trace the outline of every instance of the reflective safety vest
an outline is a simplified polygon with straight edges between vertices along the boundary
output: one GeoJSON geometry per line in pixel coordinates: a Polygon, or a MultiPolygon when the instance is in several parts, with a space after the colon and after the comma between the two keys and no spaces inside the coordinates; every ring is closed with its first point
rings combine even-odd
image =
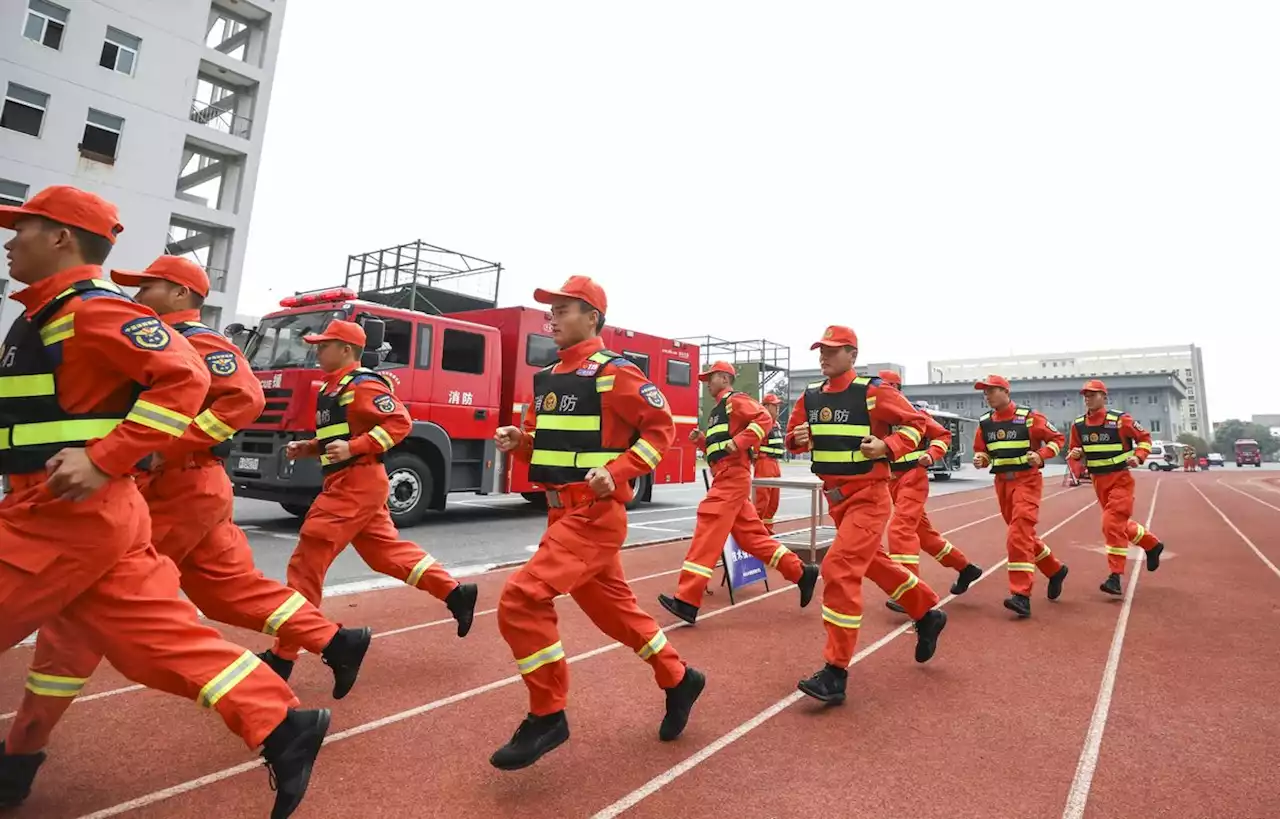
{"type": "Polygon", "coordinates": [[[818,476],[854,476],[871,472],[876,461],[867,458],[860,450],[862,440],[871,434],[870,408],[874,405],[867,394],[871,378],[858,376],[843,391],[831,393],[822,392],[825,381],[810,384],[803,395],[812,444],[811,457],[811,471],[818,476]]]}
{"type": "MultiPolygon", "coordinates": [[[[919,460],[929,449],[932,443],[928,438],[922,438],[921,442],[917,445],[916,449],[891,462],[890,466],[892,471],[896,473],[906,472],[919,466],[919,460]]],[[[896,433],[897,428],[893,429],[896,433]]]]}
{"type": "MultiPolygon", "coordinates": [[[[186,338],[201,334],[212,334],[222,336],[217,331],[198,321],[180,322],[173,326],[186,338]]],[[[209,448],[209,452],[215,457],[224,459],[230,456],[232,449],[232,442],[229,438],[209,448]]],[[[201,419],[197,418],[197,423],[201,423],[201,419]]]]}
{"type": "MultiPolygon", "coordinates": [[[[323,453],[329,442],[349,439],[350,429],[347,416],[347,407],[355,400],[353,386],[367,380],[378,380],[394,393],[394,387],[386,377],[372,370],[361,367],[354,370],[341,378],[331,393],[321,393],[317,399],[316,422],[316,438],[318,442],[322,472],[327,475],[347,467],[357,462],[360,456],[354,456],[343,461],[335,461],[323,453]]],[[[383,453],[372,456],[378,463],[383,461],[383,453]]]]}
{"type": "Polygon", "coordinates": [[[1032,468],[1028,461],[1028,456],[1031,450],[1029,428],[1031,424],[1030,409],[1018,407],[1013,418],[1007,421],[996,421],[992,419],[993,412],[989,411],[980,417],[980,428],[991,463],[990,472],[994,474],[1009,472],[1027,471],[1032,468]]]}
{"type": "MultiPolygon", "coordinates": [[[[614,352],[603,350],[591,355],[583,366],[572,372],[554,373],[555,363],[535,373],[533,409],[535,413],[534,448],[530,459],[529,480],[547,486],[561,486],[585,481],[588,470],[604,466],[627,450],[604,448],[602,440],[602,394],[613,390],[615,377],[612,371],[605,373],[606,365],[636,367],[633,363],[614,352]]],[[[637,431],[630,443],[640,440],[637,431]]]]}
{"type": "Polygon", "coordinates": [[[1121,414],[1107,410],[1103,423],[1095,426],[1088,425],[1085,415],[1076,419],[1073,424],[1085,455],[1085,466],[1091,473],[1102,474],[1125,470],[1129,468],[1126,462],[1133,452],[1131,442],[1124,439],[1120,433],[1121,414]]]}
{"type": "Polygon", "coordinates": [[[727,455],[727,447],[731,439],[729,401],[739,391],[729,390],[724,397],[712,410],[708,419],[708,427],[706,432],[705,445],[706,460],[709,465],[716,463],[727,455]]]}
{"type": "MultiPolygon", "coordinates": [[[[72,297],[107,294],[132,301],[119,287],[106,280],[93,279],[76,282],[53,298],[45,307],[29,318],[24,314],[15,320],[6,337],[0,359],[0,474],[19,474],[45,471],[47,461],[63,448],[84,447],[90,440],[105,437],[125,419],[128,410],[117,413],[68,413],[59,405],[56,369],[61,360],[61,343],[74,336],[74,313],[49,320],[72,297]]],[[[143,392],[143,386],[135,385],[130,404],[143,392]]]]}
{"type": "Polygon", "coordinates": [[[785,434],[780,423],[775,421],[766,438],[759,448],[759,454],[769,458],[780,460],[784,458],[786,453],[785,442],[785,434]]]}

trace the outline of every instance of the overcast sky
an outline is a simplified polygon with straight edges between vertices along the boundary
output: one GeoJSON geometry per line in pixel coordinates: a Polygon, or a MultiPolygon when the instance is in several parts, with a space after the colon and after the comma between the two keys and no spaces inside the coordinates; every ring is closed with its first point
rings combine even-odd
{"type": "Polygon", "coordinates": [[[901,362],[911,383],[926,380],[927,359],[1186,343],[1202,345],[1212,419],[1280,411],[1280,380],[1274,373],[1280,315],[1280,110],[1275,103],[1280,76],[1280,3],[1093,3],[681,4],[403,2],[359,7],[332,0],[291,0],[287,7],[239,310],[260,315],[295,290],[342,284],[347,255],[419,239],[504,264],[501,304],[532,304],[531,290],[581,272],[595,277],[608,289],[611,323],[661,335],[767,339],[790,347],[793,369],[817,363],[808,346],[828,323],[850,324],[860,334],[861,360],[901,362]]]}

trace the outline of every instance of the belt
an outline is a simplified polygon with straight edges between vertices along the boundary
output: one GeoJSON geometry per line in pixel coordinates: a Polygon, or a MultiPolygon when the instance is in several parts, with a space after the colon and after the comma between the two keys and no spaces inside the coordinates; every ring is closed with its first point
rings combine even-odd
{"type": "Polygon", "coordinates": [[[601,499],[585,483],[568,485],[555,489],[546,489],[547,504],[549,508],[567,508],[584,505],[601,499]]]}

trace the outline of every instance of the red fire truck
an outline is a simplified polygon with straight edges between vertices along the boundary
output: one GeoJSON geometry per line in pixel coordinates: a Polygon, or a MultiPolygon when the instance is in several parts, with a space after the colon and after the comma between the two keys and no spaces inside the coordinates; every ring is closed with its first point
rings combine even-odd
{"type": "MultiPolygon", "coordinates": [[[[532,400],[532,374],[556,359],[548,313],[543,308],[493,307],[437,314],[362,299],[348,286],[288,296],[250,332],[238,324],[227,327],[227,334],[247,339],[243,348],[265,391],[268,404],[256,422],[236,435],[225,465],[238,496],[275,501],[293,515],[303,516],[322,485],[317,460],[291,461],[283,455],[288,441],[313,437],[316,399],[321,379],[312,348],[301,340],[304,334],[318,332],[334,317],[362,323],[368,338],[363,364],[389,376],[415,421],[411,435],[386,454],[385,465],[391,480],[389,507],[398,526],[418,522],[429,509],[444,510],[449,493],[499,494],[519,493],[532,502],[546,502],[541,488],[528,480],[527,466],[498,452],[492,438],[498,426],[516,424],[532,400]]],[[[676,440],[655,471],[635,484],[638,502],[651,500],[652,485],[695,481],[695,451],[686,438],[697,421],[699,346],[607,325],[602,335],[607,347],[636,363],[665,394],[677,423],[676,440]]]]}
{"type": "Polygon", "coordinates": [[[1237,467],[1241,467],[1247,464],[1262,467],[1262,456],[1261,449],[1257,441],[1253,439],[1239,439],[1234,442],[1234,450],[1237,467]]]}

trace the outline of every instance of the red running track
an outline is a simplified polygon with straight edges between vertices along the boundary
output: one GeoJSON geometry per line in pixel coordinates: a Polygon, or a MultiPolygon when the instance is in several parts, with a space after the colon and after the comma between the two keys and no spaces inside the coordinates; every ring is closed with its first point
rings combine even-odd
{"type": "MultiPolygon", "coordinates": [[[[313,657],[303,657],[293,683],[304,704],[333,707],[335,723],[298,817],[423,816],[614,817],[844,815],[942,817],[1280,817],[1274,762],[1280,719],[1270,704],[1280,653],[1275,640],[1280,584],[1280,493],[1236,473],[1176,473],[1140,477],[1137,512],[1166,542],[1165,561],[1155,574],[1131,560],[1124,599],[1109,598],[1096,588],[1105,577],[1099,514],[1089,487],[1047,487],[1039,532],[1072,569],[1060,601],[1046,601],[1044,577],[1037,577],[1031,620],[1018,621],[1000,605],[1005,595],[1003,529],[990,488],[931,501],[931,518],[989,574],[965,595],[945,603],[952,617],[931,663],[915,664],[906,619],[885,609],[879,591],[870,589],[847,704],[828,709],[796,692],[795,683],[821,665],[822,630],[819,602],[799,610],[793,588],[772,575],[768,593],[759,584],[741,592],[734,607],[720,591],[692,629],[657,606],[656,594],[673,589],[687,541],[625,551],[624,563],[642,604],[659,619],[686,660],[708,674],[708,686],[682,739],[670,744],[656,740],[664,702],[645,664],[595,630],[568,598],[558,602],[563,641],[571,656],[570,741],[524,772],[500,773],[486,761],[524,716],[525,693],[491,613],[508,570],[479,576],[482,615],[466,640],[457,639],[440,603],[407,589],[335,598],[324,609],[341,620],[372,625],[379,634],[353,694],[338,704],[328,700],[329,672],[313,657]]],[[[267,816],[271,802],[266,773],[217,719],[174,697],[134,689],[105,666],[59,727],[31,797],[14,818],[267,816]]],[[[30,649],[14,649],[1,658],[0,713],[16,706],[30,649]]],[[[925,558],[922,576],[944,595],[953,575],[925,558]]],[[[269,642],[264,636],[227,628],[233,638],[256,650],[269,642]]]]}

